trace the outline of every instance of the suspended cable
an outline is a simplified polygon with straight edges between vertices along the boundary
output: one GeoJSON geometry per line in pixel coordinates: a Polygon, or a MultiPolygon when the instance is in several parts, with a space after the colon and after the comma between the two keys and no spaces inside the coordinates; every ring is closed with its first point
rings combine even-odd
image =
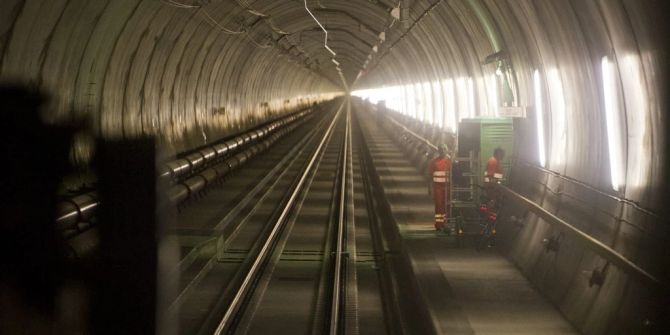
{"type": "MultiPolygon", "coordinates": [[[[161,0],[161,3],[170,6],[182,9],[197,9],[211,27],[217,28],[222,32],[229,35],[238,35],[245,34],[247,39],[253,43],[257,48],[266,49],[276,45],[271,41],[266,44],[261,44],[259,43],[251,37],[248,30],[241,26],[238,31],[233,30],[225,27],[215,19],[205,10],[203,5],[194,5],[182,3],[175,0],[161,0]]],[[[271,17],[250,7],[245,0],[236,0],[237,4],[244,8],[248,12],[259,17],[268,24],[271,30],[280,35],[289,35],[289,33],[284,31],[276,26],[271,17]]],[[[298,49],[308,60],[309,58],[303,50],[298,49]]],[[[334,56],[335,52],[327,48],[334,56]]],[[[341,72],[338,66],[338,71],[341,77],[341,72]]],[[[306,66],[308,66],[302,62],[297,62],[306,66]]],[[[325,31],[319,22],[319,26],[325,31]]],[[[312,14],[312,18],[316,19],[312,14]]],[[[291,57],[289,57],[289,61],[291,61],[291,57]]]]}
{"type": "Polygon", "coordinates": [[[285,35],[289,34],[276,26],[276,25],[272,20],[270,15],[261,12],[253,8],[246,3],[246,0],[235,0],[237,4],[243,8],[248,12],[263,19],[269,26],[273,31],[279,34],[285,35]]]}
{"type": "Polygon", "coordinates": [[[238,31],[234,31],[227,28],[218,23],[206,10],[202,9],[200,11],[205,17],[209,19],[210,24],[214,26],[219,28],[222,32],[227,33],[225,34],[236,35],[246,33],[246,30],[242,29],[238,31]]]}
{"type": "Polygon", "coordinates": [[[267,17],[262,19],[270,26],[270,27],[273,31],[279,34],[284,35],[288,35],[289,33],[276,26],[272,20],[270,16],[267,17]]]}
{"type": "Polygon", "coordinates": [[[243,0],[235,0],[237,3],[239,5],[252,14],[261,17],[267,17],[270,15],[267,15],[256,10],[252,8],[243,0]]]}
{"type": "Polygon", "coordinates": [[[274,46],[270,43],[263,45],[257,42],[247,33],[246,36],[253,44],[262,49],[266,49],[271,47],[274,46]]]}
{"type": "Polygon", "coordinates": [[[417,25],[429,14],[439,5],[444,1],[442,0],[437,0],[429,6],[407,29],[407,30],[379,55],[376,60],[369,72],[371,72],[391,50],[411,32],[413,28],[417,25]]]}
{"type": "Polygon", "coordinates": [[[327,45],[328,39],[328,33],[326,29],[324,27],[308,8],[307,4],[307,0],[304,0],[304,7],[309,14],[318,25],[324,32],[325,36],[324,41],[324,47],[334,56],[337,54],[327,45]]]}
{"type": "Polygon", "coordinates": [[[195,8],[201,8],[201,6],[199,5],[195,5],[185,4],[178,2],[174,0],[161,0],[161,2],[167,5],[168,5],[179,8],[186,8],[190,9],[195,8]]]}

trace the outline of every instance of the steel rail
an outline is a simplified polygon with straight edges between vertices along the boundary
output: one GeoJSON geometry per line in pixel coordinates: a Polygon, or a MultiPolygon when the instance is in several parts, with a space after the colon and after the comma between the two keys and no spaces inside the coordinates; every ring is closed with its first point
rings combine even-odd
{"type": "Polygon", "coordinates": [[[333,275],[333,282],[331,302],[330,324],[329,333],[335,335],[339,333],[341,300],[342,280],[343,254],[346,252],[344,242],[345,225],[347,224],[345,217],[346,198],[347,184],[348,156],[351,144],[351,111],[350,104],[347,105],[346,122],[343,153],[340,191],[339,208],[336,242],[335,259],[333,275]]]}
{"type": "MultiPolygon", "coordinates": [[[[637,265],[619,252],[601,242],[567,222],[559,218],[531,200],[503,185],[499,185],[499,188],[543,219],[549,224],[555,226],[562,231],[573,237],[584,246],[619,268],[626,273],[639,280],[654,287],[661,288],[665,290],[669,289],[667,284],[637,265]]],[[[404,129],[419,140],[434,148],[437,147],[426,139],[408,129],[403,125],[386,114],[385,116],[395,124],[404,129]]]]}
{"type": "MultiPolygon", "coordinates": [[[[224,246],[237,235],[242,227],[247,223],[251,216],[257,212],[260,206],[269,195],[271,190],[275,188],[278,183],[287,172],[292,164],[296,161],[296,157],[307,147],[311,139],[315,138],[319,129],[321,129],[326,122],[326,118],[322,118],[315,127],[308,131],[306,135],[299,140],[291,149],[253,189],[249,190],[245,197],[236,204],[213,228],[219,235],[203,242],[195,247],[185,258],[181,260],[176,268],[172,270],[172,274],[183,272],[186,267],[192,263],[202,247],[212,243],[217,243],[221,238],[221,242],[224,246]],[[225,238],[222,237],[225,228],[235,220],[236,224],[235,229],[225,238]],[[239,216],[243,209],[255,198],[256,202],[252,209],[244,215],[239,216]],[[263,190],[267,191],[260,198],[256,199],[257,195],[263,190]]],[[[191,282],[185,287],[181,291],[169,306],[168,310],[175,311],[181,304],[184,299],[189,295],[191,290],[199,283],[200,279],[204,278],[212,268],[215,261],[218,256],[215,253],[209,260],[200,270],[191,282]]]]}
{"type": "Polygon", "coordinates": [[[224,334],[227,330],[238,312],[241,308],[244,300],[248,293],[263,264],[267,258],[278,235],[289,216],[295,202],[302,190],[303,186],[327,140],[333,131],[336,123],[344,106],[344,101],[329,126],[306,167],[279,217],[276,221],[268,237],[263,245],[234,297],[213,334],[224,334]]]}
{"type": "Polygon", "coordinates": [[[374,258],[379,270],[379,281],[380,285],[382,306],[384,318],[384,322],[391,335],[403,334],[403,329],[401,317],[399,296],[394,292],[393,279],[390,270],[392,266],[386,256],[385,244],[382,229],[382,210],[379,203],[375,202],[375,188],[373,178],[374,165],[370,162],[369,151],[365,142],[362,127],[359,122],[360,117],[356,115],[357,123],[356,131],[361,140],[359,157],[364,195],[367,203],[366,209],[369,220],[369,225],[372,247],[375,254],[374,258]]]}

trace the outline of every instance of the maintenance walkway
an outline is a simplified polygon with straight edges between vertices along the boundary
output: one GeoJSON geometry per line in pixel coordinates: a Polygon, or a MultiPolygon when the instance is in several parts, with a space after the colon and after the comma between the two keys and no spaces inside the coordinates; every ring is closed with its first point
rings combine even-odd
{"type": "Polygon", "coordinates": [[[499,253],[494,247],[479,251],[467,240],[460,246],[454,238],[436,234],[434,227],[432,197],[427,193],[428,182],[424,172],[415,167],[373,115],[369,112],[359,109],[357,113],[369,151],[393,215],[393,223],[397,225],[405,250],[408,254],[422,297],[425,301],[434,326],[444,334],[567,334],[578,333],[559,311],[544,298],[509,260],[499,253]]]}

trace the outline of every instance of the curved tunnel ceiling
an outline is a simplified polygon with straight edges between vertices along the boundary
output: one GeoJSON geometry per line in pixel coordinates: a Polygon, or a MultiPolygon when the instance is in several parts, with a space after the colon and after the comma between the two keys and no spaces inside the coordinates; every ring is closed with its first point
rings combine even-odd
{"type": "Polygon", "coordinates": [[[442,1],[412,1],[408,28],[386,34],[388,39],[363,69],[355,88],[396,87],[403,84],[405,98],[412,100],[414,117],[433,124],[441,117],[432,111],[449,109],[445,106],[452,99],[458,117],[497,116],[500,106],[522,107],[527,117],[516,122],[520,137],[519,159],[535,163],[539,161],[538,114],[544,122],[545,128],[543,151],[547,152],[543,163],[549,169],[585,182],[604,190],[617,189],[612,192],[661,211],[663,194],[660,189],[664,183],[667,139],[664,133],[667,126],[666,104],[667,80],[663,75],[667,69],[667,46],[662,7],[659,1],[541,1],[446,0],[442,1]],[[611,93],[604,78],[608,75],[612,78],[611,93]],[[618,125],[613,131],[608,122],[618,125]],[[614,137],[619,141],[612,145],[614,137]]]}
{"type": "Polygon", "coordinates": [[[544,97],[542,115],[547,125],[547,167],[604,189],[610,186],[610,166],[601,65],[605,56],[618,69],[619,119],[622,127],[625,186],[625,196],[652,206],[660,201],[657,187],[663,179],[666,142],[662,127],[667,124],[663,102],[666,83],[662,81],[664,32],[658,29],[664,19],[660,1],[446,0],[125,0],[5,0],[0,3],[0,79],[26,81],[58,97],[47,115],[54,121],[84,115],[90,119],[96,132],[106,136],[132,136],[156,133],[176,150],[188,149],[235,130],[255,124],[277,114],[343,93],[348,86],[355,89],[418,83],[430,92],[440,91],[441,101],[454,98],[457,108],[471,111],[471,116],[493,114],[497,107],[490,97],[497,89],[486,82],[502,67],[509,81],[505,104],[524,107],[528,117],[518,123],[523,145],[519,152],[522,159],[537,160],[534,75],[537,71],[544,97]],[[328,32],[328,45],[336,55],[325,49],[323,31],[305,8],[305,4],[328,32]],[[445,80],[454,80],[454,96],[445,93],[445,80]],[[471,92],[460,92],[457,80],[463,80],[471,92]],[[340,65],[344,85],[333,59],[340,65]]]}

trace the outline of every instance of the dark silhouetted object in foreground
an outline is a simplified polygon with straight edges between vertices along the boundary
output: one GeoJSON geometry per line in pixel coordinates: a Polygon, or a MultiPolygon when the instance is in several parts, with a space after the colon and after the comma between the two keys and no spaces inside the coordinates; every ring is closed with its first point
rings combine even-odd
{"type": "Polygon", "coordinates": [[[37,333],[51,328],[50,322],[53,318],[58,290],[64,278],[65,262],[65,250],[60,236],[56,233],[54,222],[57,198],[57,188],[63,176],[70,168],[68,159],[73,129],[45,125],[40,119],[40,111],[49,99],[42,93],[28,88],[7,84],[0,86],[0,154],[4,171],[0,175],[0,205],[2,218],[0,225],[0,333],[19,331],[23,333],[37,333]]]}

